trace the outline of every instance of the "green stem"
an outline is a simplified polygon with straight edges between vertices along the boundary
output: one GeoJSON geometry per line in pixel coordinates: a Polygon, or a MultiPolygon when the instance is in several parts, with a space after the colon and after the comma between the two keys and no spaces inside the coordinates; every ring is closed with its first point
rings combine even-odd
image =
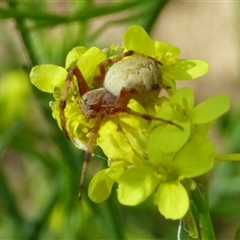
{"type": "MultiPolygon", "coordinates": [[[[91,201],[89,203],[97,214],[96,215],[100,218],[100,222],[104,224],[102,226],[106,233],[106,236],[110,239],[120,240],[125,239],[124,232],[124,225],[122,221],[118,207],[118,203],[115,201],[116,197],[113,192],[110,197],[103,203],[97,205],[91,201]]],[[[103,152],[101,148],[97,147],[94,152],[95,155],[96,153],[96,159],[98,155],[99,158],[100,157],[106,158],[106,156],[103,152]]],[[[106,161],[102,161],[103,168],[106,168],[106,161]]]]}
{"type": "Polygon", "coordinates": [[[100,221],[103,225],[102,224],[102,228],[105,232],[106,236],[110,239],[119,240],[125,239],[123,225],[121,219],[120,214],[117,207],[117,203],[114,201],[113,196],[109,196],[111,197],[105,202],[100,205],[96,205],[96,204],[90,201],[89,200],[89,204],[92,208],[96,215],[100,220],[100,221]]]}
{"type": "MultiPolygon", "coordinates": [[[[15,20],[19,31],[23,42],[27,50],[28,55],[32,65],[36,65],[40,63],[39,62],[33,46],[30,36],[28,28],[24,19],[20,17],[15,17],[15,20]]],[[[15,10],[17,9],[17,2],[15,1],[10,1],[9,4],[10,7],[15,10]]]]}
{"type": "Polygon", "coordinates": [[[186,215],[185,215],[183,219],[185,227],[185,231],[187,231],[189,236],[192,238],[197,239],[199,239],[199,234],[195,218],[194,219],[194,214],[193,214],[191,209],[189,209],[186,215]]]}
{"type": "Polygon", "coordinates": [[[36,219],[28,223],[28,226],[31,226],[25,233],[24,239],[30,240],[35,239],[40,239],[39,235],[46,224],[47,222],[47,220],[53,209],[56,204],[56,202],[58,199],[59,193],[59,189],[60,187],[59,182],[61,178],[61,175],[59,171],[58,173],[56,173],[55,179],[52,185],[51,189],[53,189],[52,193],[44,206],[39,212],[36,219]]]}
{"type": "Polygon", "coordinates": [[[7,182],[5,175],[0,167],[0,187],[1,185],[0,191],[1,205],[4,206],[4,211],[2,212],[8,212],[11,217],[12,220],[16,223],[19,228],[21,224],[24,223],[24,219],[20,212],[19,207],[14,194],[11,190],[7,182]]]}
{"type": "Polygon", "coordinates": [[[32,11],[28,11],[24,9],[16,9],[16,1],[9,1],[9,5],[10,5],[12,9],[0,8],[0,13],[2,18],[11,18],[14,16],[19,19],[31,19],[44,21],[49,22],[53,22],[56,24],[60,24],[64,23],[84,21],[90,19],[115,13],[135,8],[141,5],[146,5],[146,2],[142,1],[136,2],[138,1],[125,1],[117,3],[106,4],[102,5],[93,4],[89,7],[88,5],[81,8],[70,15],[60,15],[51,13],[38,9],[38,11],[34,11],[34,6],[32,11]]]}
{"type": "Polygon", "coordinates": [[[211,220],[208,207],[203,196],[200,191],[198,187],[197,189],[196,189],[192,191],[191,192],[192,199],[196,208],[198,220],[199,220],[199,226],[200,236],[201,240],[214,240],[216,239],[215,236],[211,220]]]}
{"type": "Polygon", "coordinates": [[[145,18],[145,19],[142,25],[143,25],[144,28],[148,33],[151,32],[152,29],[162,9],[164,8],[165,4],[167,4],[168,0],[161,0],[163,1],[158,1],[154,2],[154,3],[151,9],[151,14],[148,14],[148,18],[145,18]]]}
{"type": "Polygon", "coordinates": [[[235,235],[234,240],[239,240],[240,238],[240,224],[239,224],[236,231],[235,235]]]}

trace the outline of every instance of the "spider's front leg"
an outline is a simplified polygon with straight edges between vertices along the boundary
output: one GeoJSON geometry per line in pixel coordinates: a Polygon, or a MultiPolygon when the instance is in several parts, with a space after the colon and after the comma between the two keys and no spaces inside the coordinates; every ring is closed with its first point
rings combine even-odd
{"type": "Polygon", "coordinates": [[[80,181],[79,188],[79,197],[78,195],[79,200],[80,200],[82,196],[82,192],[85,178],[89,162],[92,155],[93,148],[97,137],[98,131],[100,127],[101,123],[104,118],[106,114],[107,113],[103,110],[102,110],[97,114],[95,123],[91,131],[90,137],[87,146],[87,150],[86,150],[83,164],[80,181]]]}
{"type": "Polygon", "coordinates": [[[69,71],[66,78],[65,84],[60,100],[59,106],[60,114],[60,118],[62,130],[67,138],[70,140],[70,139],[66,126],[65,110],[66,106],[67,99],[70,87],[73,80],[74,75],[75,76],[77,81],[79,94],[82,96],[87,92],[89,91],[89,88],[81,72],[77,66],[73,66],[69,71]]]}

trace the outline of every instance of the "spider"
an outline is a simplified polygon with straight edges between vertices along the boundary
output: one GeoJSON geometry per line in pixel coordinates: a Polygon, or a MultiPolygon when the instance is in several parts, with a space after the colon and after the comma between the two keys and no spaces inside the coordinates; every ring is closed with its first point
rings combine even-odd
{"type": "Polygon", "coordinates": [[[80,105],[80,108],[86,119],[95,118],[95,122],[90,135],[88,143],[85,150],[85,156],[79,186],[79,199],[81,199],[82,191],[85,177],[87,169],[92,153],[97,134],[101,124],[106,115],[112,115],[123,112],[149,120],[156,120],[171,124],[182,129],[182,127],[168,120],[133,111],[127,107],[130,98],[134,98],[141,102],[143,98],[144,93],[155,92],[157,96],[163,87],[161,73],[159,69],[160,62],[153,58],[137,52],[130,50],[116,57],[101,62],[98,67],[99,69],[100,75],[93,78],[98,89],[90,90],[79,68],[75,66],[70,69],[67,76],[65,86],[62,93],[59,106],[60,112],[61,127],[66,137],[71,140],[67,131],[64,110],[66,106],[66,101],[73,77],[74,75],[77,81],[79,94],[82,96],[82,101],[80,105]],[[106,70],[106,66],[110,66],[107,72],[106,70]]]}

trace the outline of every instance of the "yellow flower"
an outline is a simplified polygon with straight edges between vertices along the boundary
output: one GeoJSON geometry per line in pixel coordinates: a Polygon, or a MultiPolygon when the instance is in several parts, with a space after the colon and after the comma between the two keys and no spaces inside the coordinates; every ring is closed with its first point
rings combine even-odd
{"type": "Polygon", "coordinates": [[[194,79],[203,75],[208,72],[209,66],[205,61],[199,60],[190,60],[178,59],[180,52],[179,48],[160,41],[151,39],[142,27],[137,25],[134,25],[127,29],[123,36],[123,44],[126,50],[133,50],[154,58],[162,63],[161,69],[163,80],[163,84],[172,88],[167,89],[169,94],[173,94],[176,90],[175,80],[185,80],[194,79]]]}

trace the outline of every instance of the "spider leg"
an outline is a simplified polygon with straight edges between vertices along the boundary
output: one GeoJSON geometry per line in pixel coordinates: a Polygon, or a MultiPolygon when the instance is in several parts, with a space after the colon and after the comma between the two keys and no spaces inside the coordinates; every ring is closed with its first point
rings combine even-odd
{"type": "Polygon", "coordinates": [[[66,106],[67,97],[71,83],[73,75],[73,73],[72,69],[70,69],[67,76],[66,81],[66,83],[61,96],[59,105],[60,117],[61,124],[62,130],[67,138],[70,140],[70,138],[66,128],[66,120],[64,111],[66,106]]]}
{"type": "Polygon", "coordinates": [[[143,57],[147,57],[153,59],[153,60],[158,62],[161,66],[162,64],[162,63],[153,58],[142,53],[136,52],[134,50],[130,50],[128,51],[123,53],[113,58],[106,59],[105,61],[101,62],[98,66],[100,74],[99,76],[95,76],[94,79],[95,83],[97,87],[101,87],[105,78],[106,72],[106,66],[112,64],[113,64],[121,60],[125,57],[126,57],[130,56],[135,55],[143,57]]]}
{"type": "Polygon", "coordinates": [[[94,78],[96,85],[96,86],[101,87],[105,77],[106,73],[106,66],[112,64],[113,64],[121,60],[122,58],[133,55],[135,52],[131,50],[121,54],[120,55],[113,58],[106,59],[105,61],[101,62],[98,66],[100,74],[99,76],[95,76],[94,78]]]}
{"type": "Polygon", "coordinates": [[[171,121],[172,120],[168,120],[163,118],[152,116],[147,114],[143,114],[138,112],[133,111],[129,108],[126,108],[125,111],[129,114],[143,118],[149,121],[154,120],[160,121],[165,123],[173,125],[177,127],[182,130],[183,130],[183,127],[180,125],[171,121]]]}
{"type": "Polygon", "coordinates": [[[104,118],[106,114],[106,112],[102,110],[103,111],[100,111],[96,117],[96,120],[91,132],[91,134],[88,143],[87,148],[84,159],[81,175],[79,187],[79,194],[78,199],[80,200],[82,196],[82,192],[85,178],[89,162],[92,155],[93,148],[95,141],[96,140],[98,131],[100,127],[101,123],[104,118]]]}
{"type": "Polygon", "coordinates": [[[88,93],[89,89],[89,88],[84,77],[83,76],[80,70],[76,65],[74,68],[73,66],[73,73],[75,76],[77,80],[79,93],[82,97],[87,91],[88,93]]]}
{"type": "Polygon", "coordinates": [[[67,138],[70,140],[70,138],[66,128],[66,120],[64,111],[66,107],[66,103],[68,94],[71,84],[74,75],[76,77],[77,81],[79,94],[82,96],[87,92],[89,91],[89,88],[81,72],[77,66],[75,66],[71,68],[68,73],[65,81],[66,83],[61,96],[59,105],[60,117],[61,124],[62,130],[67,138]]]}
{"type": "Polygon", "coordinates": [[[131,94],[136,94],[148,92],[156,90],[160,90],[164,87],[163,86],[159,84],[155,84],[150,87],[151,88],[146,88],[138,89],[130,87],[123,87],[120,92],[120,94],[116,101],[116,107],[112,109],[113,114],[118,107],[126,108],[127,105],[131,97],[131,94]]]}
{"type": "Polygon", "coordinates": [[[152,116],[147,114],[143,114],[138,112],[136,112],[127,107],[127,105],[130,99],[130,94],[141,93],[142,93],[159,89],[161,89],[161,86],[157,84],[156,84],[149,88],[140,89],[130,88],[123,87],[120,93],[120,95],[116,101],[116,105],[110,112],[110,114],[114,114],[118,112],[126,112],[129,114],[143,118],[149,121],[151,120],[155,120],[163,122],[169,124],[173,125],[183,130],[183,127],[178,124],[175,123],[170,120],[165,119],[158,117],[152,116]]]}

